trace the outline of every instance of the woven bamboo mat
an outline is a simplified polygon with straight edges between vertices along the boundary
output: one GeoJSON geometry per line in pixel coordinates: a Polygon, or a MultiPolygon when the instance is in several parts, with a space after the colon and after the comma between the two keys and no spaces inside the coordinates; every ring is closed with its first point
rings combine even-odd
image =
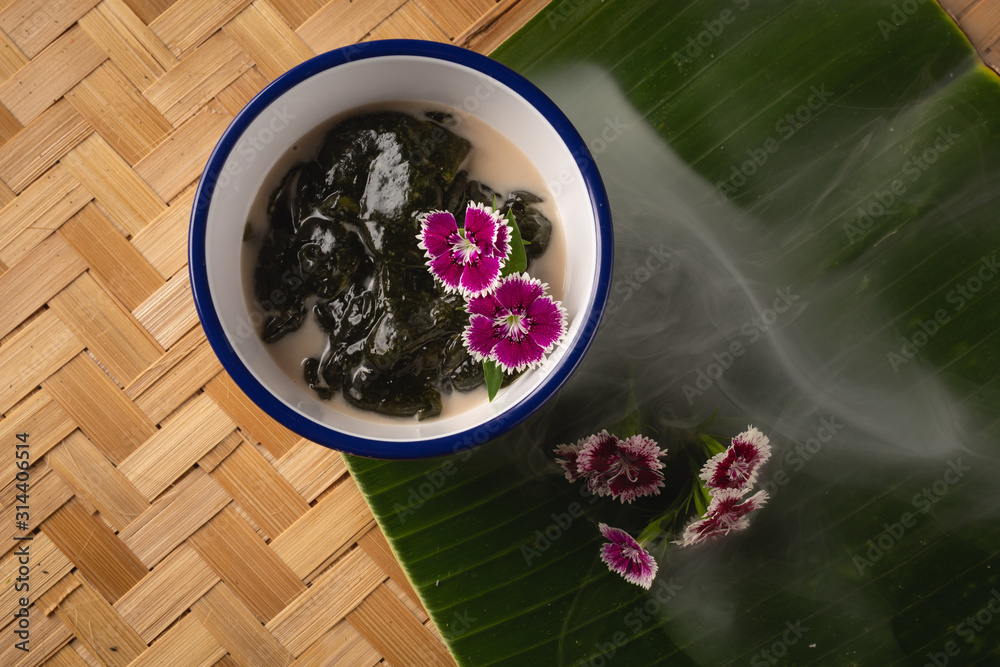
{"type": "Polygon", "coordinates": [[[0,0],[0,415],[0,483],[4,484],[0,522],[4,556],[0,560],[0,665],[454,665],[337,453],[297,437],[261,413],[222,371],[197,321],[186,270],[187,221],[197,178],[217,138],[239,109],[272,78],[317,53],[366,39],[404,37],[453,42],[487,53],[535,14],[545,0],[0,0]],[[28,496],[18,499],[16,456],[22,450],[30,461],[28,496]],[[28,652],[17,649],[21,597],[28,598],[28,652]],[[27,447],[17,448],[20,433],[27,433],[27,447]],[[31,588],[18,590],[19,575],[31,588]]]}
{"type": "MultiPolygon", "coordinates": [[[[268,418],[244,397],[219,366],[197,321],[190,292],[185,255],[188,215],[198,174],[221,131],[250,97],[278,74],[316,53],[365,39],[404,37],[448,41],[488,53],[547,3],[542,0],[0,0],[0,415],[0,534],[4,544],[0,567],[0,665],[453,665],[337,453],[300,439],[268,418]],[[28,606],[28,653],[17,648],[22,597],[28,606]],[[17,452],[27,452],[28,496],[19,498],[17,452]]],[[[946,4],[993,64],[1000,14],[998,0],[952,0],[946,4]]]]}

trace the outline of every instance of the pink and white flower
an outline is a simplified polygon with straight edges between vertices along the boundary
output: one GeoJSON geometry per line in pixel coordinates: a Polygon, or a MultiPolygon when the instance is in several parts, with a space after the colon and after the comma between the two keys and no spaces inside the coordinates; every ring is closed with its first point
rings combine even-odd
{"type": "Polygon", "coordinates": [[[716,492],[702,517],[694,519],[686,526],[678,543],[684,546],[690,546],[717,537],[744,530],[749,526],[748,514],[764,506],[769,498],[767,492],[762,490],[745,499],[746,490],[728,489],[721,489],[716,492]]]}
{"type": "Polygon", "coordinates": [[[459,292],[467,298],[483,295],[495,289],[499,282],[501,271],[511,251],[511,229],[499,214],[490,207],[479,203],[470,203],[466,209],[464,229],[460,230],[453,215],[446,211],[434,211],[423,215],[420,219],[419,247],[426,251],[427,263],[435,277],[451,292],[459,292]]]}
{"type": "Polygon", "coordinates": [[[493,360],[507,373],[520,371],[537,366],[548,352],[558,344],[567,332],[567,317],[562,305],[546,294],[546,285],[524,274],[512,274],[501,279],[495,289],[469,299],[467,307],[470,314],[470,322],[463,335],[466,347],[477,361],[493,360]]]}
{"type": "Polygon", "coordinates": [[[756,481],[759,469],[771,456],[771,448],[768,437],[750,425],[747,430],[734,437],[731,444],[724,452],[717,454],[708,460],[703,467],[700,476],[709,489],[730,489],[745,490],[750,488],[756,481]]]}
{"type": "Polygon", "coordinates": [[[563,468],[566,479],[570,482],[574,482],[587,477],[580,473],[578,467],[578,456],[583,447],[588,443],[593,436],[588,437],[579,439],[576,444],[563,444],[556,447],[553,451],[561,458],[556,458],[556,462],[563,468]]]}
{"type": "Polygon", "coordinates": [[[610,495],[614,498],[630,503],[636,498],[658,494],[664,485],[663,464],[659,459],[667,453],[654,441],[641,435],[637,435],[621,440],[605,430],[590,437],[588,441],[580,450],[576,459],[577,477],[586,479],[591,490],[598,495],[610,495]]]}
{"type": "Polygon", "coordinates": [[[602,561],[607,565],[610,570],[619,574],[627,581],[648,590],[656,576],[658,565],[653,556],[643,549],[640,544],[625,531],[600,523],[599,529],[603,536],[611,542],[602,545],[600,552],[602,561]]]}

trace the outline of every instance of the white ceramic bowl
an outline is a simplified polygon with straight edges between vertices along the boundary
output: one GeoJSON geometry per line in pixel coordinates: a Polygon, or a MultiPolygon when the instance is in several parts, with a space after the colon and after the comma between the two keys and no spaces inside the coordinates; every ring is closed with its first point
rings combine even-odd
{"type": "Polygon", "coordinates": [[[203,173],[192,213],[189,249],[191,280],[197,309],[207,336],[229,375],[257,405],[285,426],[311,440],[342,451],[378,458],[418,458],[452,453],[489,440],[519,423],[551,397],[577,366],[595,334],[606,301],[612,269],[612,232],[606,192],[584,141],[555,104],[525,79],[489,58],[449,45],[407,40],[388,40],[361,44],[319,55],[282,75],[260,93],[241,111],[220,139],[203,173]],[[543,364],[501,391],[494,401],[453,416],[422,421],[403,419],[374,421],[338,411],[292,380],[275,362],[254,330],[241,279],[241,241],[251,204],[275,162],[302,136],[347,110],[374,102],[413,100],[444,104],[475,115],[509,138],[532,161],[553,193],[566,244],[566,272],[562,302],[568,313],[569,333],[543,364]]]}

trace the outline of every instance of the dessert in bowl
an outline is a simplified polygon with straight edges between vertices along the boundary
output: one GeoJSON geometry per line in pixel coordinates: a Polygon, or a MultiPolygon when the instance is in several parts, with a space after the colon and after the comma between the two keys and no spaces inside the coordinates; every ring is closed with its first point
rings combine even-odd
{"type": "MultiPolygon", "coordinates": [[[[528,81],[496,62],[457,47],[409,40],[389,40],[356,45],[315,57],[278,78],[253,99],[223,134],[204,171],[192,210],[189,256],[194,299],[207,336],[227,372],[251,399],[277,421],[310,440],[346,452],[378,458],[416,458],[448,454],[490,440],[525,419],[558,390],[580,362],[596,332],[608,293],[612,264],[612,233],[606,193],[584,142],[561,111],[528,81]],[[437,164],[449,161],[443,146],[465,144],[472,150],[453,159],[442,181],[455,202],[474,191],[481,202],[491,194],[498,209],[515,202],[518,215],[552,222],[549,232],[540,236],[537,227],[527,223],[524,248],[534,255],[527,271],[545,282],[566,313],[566,334],[544,359],[505,385],[491,402],[483,390],[453,391],[451,376],[419,406],[411,409],[405,396],[376,401],[359,389],[358,371],[335,372],[317,375],[316,360],[329,360],[329,349],[301,352],[300,346],[321,345],[330,337],[329,322],[317,309],[316,293],[297,298],[295,309],[274,309],[255,278],[265,255],[275,236],[269,229],[284,179],[331,148],[327,129],[346,127],[360,117],[385,126],[385,118],[431,132],[411,159],[437,164]],[[300,364],[312,358],[311,377],[300,364]],[[357,409],[370,403],[377,411],[357,409]]],[[[344,227],[368,271],[353,284],[371,286],[373,276],[392,275],[393,284],[424,285],[409,254],[405,259],[393,251],[379,257],[381,231],[373,203],[386,184],[372,176],[355,178],[359,194],[323,193],[331,216],[356,216],[344,227]]],[[[300,246],[296,260],[286,265],[296,290],[305,273],[300,246]]],[[[400,225],[417,248],[417,215],[410,209],[400,225]]],[[[326,290],[321,306],[349,287],[348,279],[326,290]]],[[[381,318],[380,310],[355,309],[355,321],[381,318]]],[[[463,309],[448,297],[456,318],[463,309]]],[[[321,242],[306,249],[320,255],[321,242]]],[[[362,326],[371,338],[374,324],[362,326]]]]}

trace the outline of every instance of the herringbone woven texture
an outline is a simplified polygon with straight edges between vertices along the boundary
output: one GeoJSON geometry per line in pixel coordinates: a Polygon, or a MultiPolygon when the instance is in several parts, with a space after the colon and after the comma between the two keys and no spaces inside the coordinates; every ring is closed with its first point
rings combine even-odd
{"type": "Polygon", "coordinates": [[[524,0],[0,0],[0,415],[0,471],[3,549],[0,572],[0,665],[374,665],[453,665],[337,453],[296,437],[263,414],[239,392],[213,355],[195,314],[186,265],[187,226],[195,185],[214,142],[241,107],[271,79],[314,54],[362,40],[397,37],[439,40],[489,51],[545,4],[524,0]],[[19,516],[15,461],[16,434],[27,432],[30,449],[28,509],[19,516]],[[22,596],[29,596],[29,653],[17,649],[14,616],[22,596]],[[28,548],[29,592],[15,589],[24,546],[28,548]]]}
{"type": "MultiPolygon", "coordinates": [[[[449,41],[488,53],[546,4],[544,0],[0,0],[0,415],[0,531],[4,546],[0,573],[0,665],[429,665],[452,664],[338,455],[295,436],[258,411],[221,370],[197,321],[188,282],[185,250],[188,216],[199,172],[221,131],[250,97],[281,72],[316,53],[366,39],[405,37],[449,41]],[[15,460],[17,433],[28,433],[31,460],[27,529],[20,529],[15,460]],[[14,615],[23,596],[30,597],[30,653],[17,650],[14,615]],[[27,544],[30,591],[17,591],[20,555],[27,544]]],[[[952,0],[946,4],[993,64],[1000,14],[999,0],[952,0]]],[[[562,0],[570,12],[580,1],[562,0]]]]}

